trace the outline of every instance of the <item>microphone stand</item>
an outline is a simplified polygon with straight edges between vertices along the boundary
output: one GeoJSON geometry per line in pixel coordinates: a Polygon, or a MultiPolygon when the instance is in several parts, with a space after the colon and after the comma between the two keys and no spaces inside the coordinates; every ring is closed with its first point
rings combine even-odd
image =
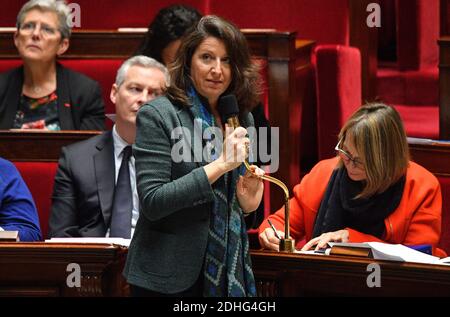
{"type": "MultiPolygon", "coordinates": [[[[290,213],[289,194],[289,190],[287,186],[281,181],[271,176],[267,175],[263,175],[261,176],[257,176],[263,179],[275,184],[283,189],[284,194],[285,198],[285,230],[284,237],[280,241],[279,250],[282,252],[286,252],[293,253],[295,250],[295,240],[290,238],[290,232],[289,219],[290,213]]],[[[227,122],[231,127],[235,128],[240,126],[237,116],[227,118],[227,122]]],[[[249,163],[245,159],[244,164],[247,170],[251,173],[256,176],[253,172],[250,169],[249,163]]]]}

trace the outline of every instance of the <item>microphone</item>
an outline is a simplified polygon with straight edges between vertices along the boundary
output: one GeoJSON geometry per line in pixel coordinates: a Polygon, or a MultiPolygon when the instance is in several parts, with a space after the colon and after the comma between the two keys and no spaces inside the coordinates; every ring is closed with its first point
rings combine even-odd
{"type": "Polygon", "coordinates": [[[220,97],[218,104],[218,109],[217,109],[221,117],[222,121],[223,122],[227,122],[230,126],[234,128],[234,129],[240,126],[238,118],[239,113],[239,109],[237,101],[235,95],[229,94],[231,95],[227,95],[220,97]]]}
{"type": "MultiPolygon", "coordinates": [[[[277,185],[283,189],[285,196],[285,233],[284,238],[280,239],[280,243],[279,247],[280,251],[285,252],[291,252],[291,253],[295,251],[295,243],[294,239],[289,238],[290,236],[289,216],[290,212],[289,205],[289,191],[286,185],[281,181],[273,177],[266,175],[261,176],[257,176],[263,179],[273,183],[277,185]]],[[[238,103],[235,95],[231,94],[222,96],[219,100],[217,109],[221,117],[222,122],[226,122],[234,129],[240,126],[239,119],[238,120],[239,110],[238,103]]],[[[256,176],[253,172],[251,171],[250,166],[247,160],[245,160],[244,164],[247,170],[251,173],[256,176]]]]}

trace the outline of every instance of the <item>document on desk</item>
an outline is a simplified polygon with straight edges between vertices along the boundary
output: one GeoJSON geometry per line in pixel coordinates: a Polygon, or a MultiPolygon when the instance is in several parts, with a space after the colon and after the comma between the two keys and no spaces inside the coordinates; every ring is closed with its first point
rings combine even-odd
{"type": "Polygon", "coordinates": [[[305,254],[330,255],[339,255],[356,256],[376,259],[377,260],[386,260],[404,262],[410,262],[434,264],[450,265],[450,257],[442,259],[410,248],[400,244],[390,244],[377,242],[355,243],[349,243],[329,242],[328,244],[329,248],[318,251],[296,251],[296,253],[305,254]]]}
{"type": "Polygon", "coordinates": [[[450,258],[441,259],[437,257],[430,255],[424,253],[410,248],[400,244],[390,244],[378,242],[354,243],[342,243],[330,242],[328,243],[332,250],[334,246],[341,248],[349,247],[360,248],[367,248],[371,250],[372,256],[374,259],[381,260],[387,260],[405,262],[411,262],[433,264],[439,264],[450,265],[450,258]]]}
{"type": "Polygon", "coordinates": [[[117,238],[95,237],[89,238],[91,237],[79,237],[75,238],[52,238],[44,241],[47,243],[75,243],[98,244],[114,244],[126,247],[130,247],[129,246],[131,239],[117,238]]]}

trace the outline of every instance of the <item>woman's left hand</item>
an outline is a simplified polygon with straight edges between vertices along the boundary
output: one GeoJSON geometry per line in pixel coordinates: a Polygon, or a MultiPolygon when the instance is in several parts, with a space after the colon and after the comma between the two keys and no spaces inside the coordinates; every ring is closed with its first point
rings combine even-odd
{"type": "Polygon", "coordinates": [[[323,233],[323,234],[317,237],[312,239],[303,246],[302,251],[306,251],[311,249],[315,246],[315,250],[326,248],[328,242],[348,242],[349,234],[348,230],[337,230],[339,231],[331,232],[323,233]]]}
{"type": "Polygon", "coordinates": [[[245,175],[240,177],[237,183],[237,198],[241,207],[245,213],[251,212],[257,209],[261,201],[263,193],[264,188],[263,181],[260,176],[264,175],[264,171],[255,165],[251,165],[249,169],[253,172],[246,171],[245,175]]]}

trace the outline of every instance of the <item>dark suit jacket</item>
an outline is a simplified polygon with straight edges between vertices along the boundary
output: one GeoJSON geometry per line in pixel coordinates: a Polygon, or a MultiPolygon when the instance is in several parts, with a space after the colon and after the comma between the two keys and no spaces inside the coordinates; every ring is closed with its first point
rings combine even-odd
{"type": "MultiPolygon", "coordinates": [[[[58,111],[61,130],[104,130],[104,105],[99,84],[95,81],[84,75],[68,69],[57,63],[57,86],[56,93],[58,97],[58,111]]],[[[8,129],[13,128],[14,119],[19,105],[24,78],[23,66],[22,66],[0,74],[0,129],[8,129]]]]}
{"type": "MultiPolygon", "coordinates": [[[[199,276],[203,266],[213,202],[215,197],[203,167],[207,162],[175,162],[170,153],[179,140],[171,138],[171,134],[178,128],[186,128],[183,140],[189,144],[199,144],[202,149],[202,141],[194,136],[194,120],[188,108],[174,105],[165,97],[160,97],[141,107],[137,117],[137,134],[133,152],[135,156],[137,183],[140,202],[140,215],[129,250],[124,275],[131,284],[157,292],[170,294],[180,292],[192,286],[199,276]]],[[[252,115],[248,114],[241,122],[245,128],[253,124],[252,115]]],[[[193,148],[189,146],[187,151],[193,148]]]]}
{"type": "Polygon", "coordinates": [[[54,184],[51,213],[49,221],[49,237],[104,237],[109,226],[115,183],[115,173],[114,150],[112,132],[110,131],[83,141],[72,144],[63,148],[54,184]]]}

